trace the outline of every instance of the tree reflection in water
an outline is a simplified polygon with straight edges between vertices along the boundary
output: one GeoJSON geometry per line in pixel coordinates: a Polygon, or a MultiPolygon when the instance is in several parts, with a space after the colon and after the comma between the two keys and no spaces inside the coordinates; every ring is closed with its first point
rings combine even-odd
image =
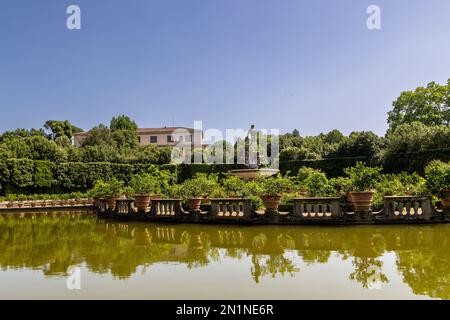
{"type": "Polygon", "coordinates": [[[331,257],[352,261],[353,270],[348,276],[352,281],[356,281],[364,288],[373,288],[390,281],[383,272],[383,256],[389,252],[395,253],[397,270],[401,273],[404,282],[410,286],[415,294],[427,295],[434,298],[450,299],[450,225],[417,226],[309,227],[304,226],[260,227],[184,225],[170,225],[120,222],[100,220],[93,215],[77,212],[53,212],[46,214],[0,215],[0,266],[3,271],[10,269],[41,269],[46,276],[65,275],[68,266],[83,264],[92,272],[103,274],[110,273],[115,277],[125,279],[136,273],[139,267],[146,268],[157,263],[171,263],[182,264],[191,269],[206,266],[215,261],[220,261],[226,258],[240,260],[247,259],[251,262],[250,275],[257,284],[266,276],[294,276],[300,271],[300,262],[309,265],[330,263],[331,257]]]}

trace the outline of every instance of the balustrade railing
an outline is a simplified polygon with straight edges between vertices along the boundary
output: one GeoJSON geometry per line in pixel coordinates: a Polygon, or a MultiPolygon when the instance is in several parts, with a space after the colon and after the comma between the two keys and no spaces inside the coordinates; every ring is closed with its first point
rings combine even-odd
{"type": "Polygon", "coordinates": [[[378,212],[364,212],[364,216],[347,211],[348,206],[340,197],[308,198],[298,198],[293,201],[292,209],[286,213],[282,212],[256,213],[252,207],[250,199],[231,198],[217,199],[210,199],[211,204],[208,211],[190,212],[183,209],[181,199],[161,199],[151,200],[150,209],[139,211],[135,208],[133,200],[117,200],[115,210],[108,210],[105,200],[97,200],[95,205],[97,212],[110,216],[125,217],[153,221],[194,222],[242,222],[278,224],[327,223],[345,223],[349,224],[368,223],[384,223],[421,222],[429,221],[434,222],[450,222],[450,210],[442,211],[433,208],[430,197],[424,196],[392,196],[384,198],[384,208],[378,212]]]}
{"type": "Polygon", "coordinates": [[[438,212],[433,208],[430,197],[424,196],[385,196],[384,199],[384,205],[383,214],[384,218],[395,220],[415,220],[420,219],[424,220],[432,218],[438,212]]]}
{"type": "Polygon", "coordinates": [[[296,219],[305,220],[317,220],[321,219],[324,220],[339,219],[343,217],[343,210],[340,204],[340,198],[336,197],[326,197],[320,198],[302,198],[294,199],[293,214],[296,219]]]}
{"type": "Polygon", "coordinates": [[[153,217],[177,217],[185,215],[188,213],[184,211],[182,207],[182,199],[157,199],[151,201],[151,207],[149,215],[153,217]]]}
{"type": "Polygon", "coordinates": [[[116,200],[115,214],[122,216],[132,215],[135,213],[134,206],[134,200],[128,199],[118,199],[120,200],[116,200]]]}
{"type": "Polygon", "coordinates": [[[222,199],[211,199],[211,207],[207,214],[208,218],[215,220],[242,220],[249,219],[253,216],[253,212],[250,199],[230,198],[226,198],[222,199]]]}

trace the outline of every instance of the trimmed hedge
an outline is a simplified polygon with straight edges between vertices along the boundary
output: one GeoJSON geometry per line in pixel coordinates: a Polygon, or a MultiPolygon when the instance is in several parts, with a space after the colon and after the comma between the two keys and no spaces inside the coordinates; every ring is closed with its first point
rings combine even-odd
{"type": "Polygon", "coordinates": [[[35,161],[27,159],[7,159],[0,162],[0,176],[1,194],[13,193],[22,194],[47,193],[67,193],[77,191],[85,191],[93,187],[95,181],[102,179],[105,180],[115,177],[128,183],[133,175],[141,173],[151,173],[158,169],[169,171],[172,175],[172,181],[176,183],[177,175],[177,167],[174,165],[163,165],[159,166],[148,164],[126,164],[104,163],[100,162],[96,163],[55,163],[48,161],[35,161]]]}
{"type": "Polygon", "coordinates": [[[224,177],[226,173],[230,170],[236,169],[240,169],[244,168],[244,165],[234,164],[181,164],[176,166],[177,172],[177,179],[178,183],[181,183],[188,179],[194,177],[197,173],[214,174],[218,174],[220,179],[224,177]]]}
{"type": "MultiPolygon", "coordinates": [[[[35,161],[27,159],[9,159],[0,161],[0,176],[1,194],[14,193],[32,194],[37,193],[66,193],[78,191],[83,192],[93,187],[96,180],[108,180],[114,177],[128,183],[134,174],[151,173],[155,170],[168,170],[171,174],[172,182],[180,183],[195,176],[197,173],[218,174],[222,179],[228,171],[234,169],[243,169],[244,165],[230,164],[182,164],[178,165],[170,164],[163,165],[141,164],[124,164],[104,162],[96,162],[90,163],[74,162],[56,163],[49,161],[35,161]]],[[[305,166],[322,170],[329,177],[343,176],[343,169],[352,166],[358,161],[365,160],[359,158],[343,159],[327,159],[315,161],[304,160],[280,162],[280,171],[284,174],[288,172],[292,175],[296,175],[300,167],[305,166]]]]}
{"type": "Polygon", "coordinates": [[[344,170],[345,168],[354,166],[358,161],[366,162],[370,162],[371,159],[368,157],[351,157],[347,158],[332,158],[316,160],[302,160],[280,161],[280,171],[283,175],[288,173],[293,176],[297,175],[299,168],[304,167],[308,167],[321,170],[323,172],[330,178],[342,176],[344,175],[344,170]]]}

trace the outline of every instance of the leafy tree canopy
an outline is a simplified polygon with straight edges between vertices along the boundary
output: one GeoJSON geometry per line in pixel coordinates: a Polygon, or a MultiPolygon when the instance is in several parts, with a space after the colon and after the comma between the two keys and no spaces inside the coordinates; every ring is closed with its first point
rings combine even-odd
{"type": "Polygon", "coordinates": [[[395,130],[399,125],[415,122],[420,122],[426,125],[450,125],[450,109],[449,105],[450,101],[450,78],[446,85],[440,85],[434,82],[429,83],[426,87],[419,87],[412,91],[408,91],[402,92],[398,98],[393,103],[393,110],[388,113],[388,122],[390,130],[395,130]]]}
{"type": "Polygon", "coordinates": [[[65,136],[66,137],[70,139],[71,139],[74,133],[82,132],[83,130],[71,124],[68,120],[62,121],[53,120],[49,120],[45,122],[44,127],[47,130],[49,139],[55,140],[57,138],[65,136]]]}
{"type": "Polygon", "coordinates": [[[138,128],[137,124],[129,117],[125,115],[120,115],[111,119],[110,126],[111,130],[125,130],[136,131],[138,128]]]}

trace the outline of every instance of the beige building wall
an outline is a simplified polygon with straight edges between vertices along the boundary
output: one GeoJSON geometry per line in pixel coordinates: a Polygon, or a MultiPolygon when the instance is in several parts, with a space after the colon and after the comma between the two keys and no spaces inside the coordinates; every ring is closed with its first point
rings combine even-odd
{"type": "MultiPolygon", "coordinates": [[[[194,139],[197,139],[196,142],[199,146],[203,146],[203,132],[200,130],[195,130],[191,128],[176,127],[174,128],[142,128],[138,129],[138,133],[139,141],[140,145],[148,145],[150,144],[161,147],[170,146],[174,146],[181,142],[181,143],[192,144],[194,143],[194,139]]],[[[82,132],[74,135],[73,140],[73,144],[77,147],[81,147],[81,143],[87,136],[88,132],[82,132]]]]}

